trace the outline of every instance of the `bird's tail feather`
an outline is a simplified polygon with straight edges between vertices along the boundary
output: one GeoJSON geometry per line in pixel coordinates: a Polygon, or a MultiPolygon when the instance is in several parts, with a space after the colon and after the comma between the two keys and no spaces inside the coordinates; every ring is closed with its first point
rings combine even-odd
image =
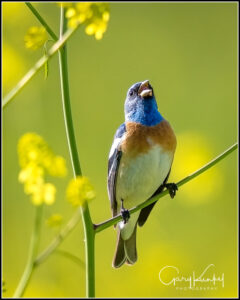
{"type": "Polygon", "coordinates": [[[131,236],[128,240],[124,240],[121,236],[120,230],[118,228],[118,237],[116,250],[115,255],[113,261],[113,266],[114,268],[118,268],[122,266],[125,262],[130,265],[134,264],[137,260],[136,238],[136,231],[137,223],[136,225],[133,232],[131,236]]]}
{"type": "Polygon", "coordinates": [[[115,254],[112,265],[113,265],[114,268],[118,268],[126,261],[126,257],[124,247],[124,241],[121,236],[120,231],[118,228],[117,246],[115,254]]]}
{"type": "Polygon", "coordinates": [[[127,259],[127,263],[129,264],[133,264],[137,261],[137,257],[136,240],[136,234],[137,224],[136,224],[133,232],[130,238],[129,239],[124,241],[124,246],[125,254],[127,259]]]}

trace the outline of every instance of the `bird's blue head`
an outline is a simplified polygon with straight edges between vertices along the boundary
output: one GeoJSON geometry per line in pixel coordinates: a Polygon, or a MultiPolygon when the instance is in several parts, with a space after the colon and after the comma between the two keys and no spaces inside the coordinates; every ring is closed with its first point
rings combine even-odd
{"type": "Polygon", "coordinates": [[[139,123],[143,125],[149,126],[153,126],[158,124],[164,119],[159,112],[153,90],[147,79],[145,81],[137,83],[131,86],[127,93],[127,97],[125,103],[125,122],[134,122],[139,123]]]}

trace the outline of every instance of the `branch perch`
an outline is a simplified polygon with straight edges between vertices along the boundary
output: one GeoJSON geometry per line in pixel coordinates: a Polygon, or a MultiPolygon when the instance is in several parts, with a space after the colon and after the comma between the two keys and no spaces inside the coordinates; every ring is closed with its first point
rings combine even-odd
{"type": "MultiPolygon", "coordinates": [[[[176,183],[178,187],[180,187],[209,169],[223,159],[232,152],[238,147],[238,143],[236,143],[233,145],[225,151],[208,163],[198,170],[176,183]]],[[[164,190],[164,191],[150,198],[146,201],[139,205],[129,210],[129,213],[132,214],[158,200],[164,196],[168,194],[168,190],[164,190]]],[[[95,232],[99,232],[117,223],[121,220],[122,220],[122,216],[121,215],[117,215],[117,216],[94,226],[95,232]]]]}

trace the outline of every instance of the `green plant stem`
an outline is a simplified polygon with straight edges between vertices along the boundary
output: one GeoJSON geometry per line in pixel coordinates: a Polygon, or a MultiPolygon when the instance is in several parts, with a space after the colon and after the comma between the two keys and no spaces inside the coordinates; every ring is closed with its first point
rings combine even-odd
{"type": "Polygon", "coordinates": [[[50,27],[43,18],[33,6],[30,2],[25,2],[25,3],[27,6],[36,17],[52,38],[55,41],[59,40],[58,39],[57,35],[56,35],[50,27]]]}
{"type": "Polygon", "coordinates": [[[79,27],[77,27],[73,29],[68,29],[64,34],[61,39],[56,42],[43,57],[40,58],[37,62],[25,75],[16,85],[3,99],[2,103],[2,107],[5,108],[6,106],[23,88],[38,72],[45,64],[57,51],[63,47],[63,46],[73,34],[76,30],[79,27]]]}
{"type": "MultiPolygon", "coordinates": [[[[64,115],[65,125],[71,160],[75,177],[82,175],[77,149],[72,118],[71,109],[70,97],[69,92],[69,88],[67,64],[67,51],[66,45],[60,49],[59,58],[60,71],[61,85],[62,98],[64,115]]],[[[93,224],[91,218],[89,209],[87,203],[81,208],[84,227],[85,237],[85,244],[86,253],[85,251],[86,263],[86,291],[87,297],[95,297],[95,279],[94,256],[94,242],[95,234],[93,224]]],[[[65,11],[63,7],[61,7],[61,14],[60,37],[60,41],[62,36],[66,29],[66,24],[65,11]]]]}
{"type": "MultiPolygon", "coordinates": [[[[180,187],[209,169],[226,157],[238,147],[238,143],[236,143],[233,145],[225,151],[208,163],[201,168],[190,175],[181,180],[177,183],[177,186],[180,187]]],[[[168,190],[164,190],[164,191],[150,198],[146,201],[139,205],[129,210],[129,213],[132,214],[145,207],[158,200],[164,196],[168,194],[168,190]]],[[[111,226],[117,224],[121,219],[122,221],[122,217],[121,215],[117,215],[117,216],[94,226],[95,230],[96,233],[101,231],[111,226]]]]}
{"type": "Polygon", "coordinates": [[[35,267],[35,257],[36,259],[39,243],[40,237],[40,233],[42,217],[43,205],[41,205],[36,207],[36,212],[34,226],[29,249],[28,260],[23,274],[21,278],[17,288],[13,296],[13,298],[17,298],[21,297],[24,293],[35,267]]]}
{"type": "Polygon", "coordinates": [[[60,48],[59,57],[60,72],[61,82],[61,90],[63,103],[63,109],[65,125],[68,144],[71,161],[75,176],[79,176],[82,175],[78,154],[75,136],[74,131],[72,116],[70,98],[69,90],[68,73],[67,51],[66,44],[61,50],[60,48]]]}
{"type": "Polygon", "coordinates": [[[95,297],[95,233],[93,223],[91,219],[90,212],[87,203],[85,203],[85,205],[81,208],[84,227],[85,239],[85,252],[86,274],[86,297],[91,298],[95,297]]]}

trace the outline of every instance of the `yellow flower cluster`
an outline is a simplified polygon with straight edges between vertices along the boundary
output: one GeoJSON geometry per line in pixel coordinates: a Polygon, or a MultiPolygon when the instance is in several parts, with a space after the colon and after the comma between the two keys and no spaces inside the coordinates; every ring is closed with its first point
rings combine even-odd
{"type": "Polygon", "coordinates": [[[70,5],[65,6],[66,12],[66,18],[68,18],[68,27],[75,28],[78,24],[83,24],[86,26],[85,30],[86,34],[90,35],[94,35],[97,40],[101,40],[107,28],[108,22],[110,17],[109,8],[109,3],[89,2],[77,2],[70,5]]]}
{"type": "Polygon", "coordinates": [[[21,168],[19,175],[19,181],[24,184],[24,190],[26,194],[31,195],[31,200],[34,205],[40,205],[43,203],[50,205],[54,203],[55,199],[56,188],[53,184],[45,182],[44,177],[46,172],[50,175],[58,177],[62,177],[66,175],[67,172],[65,160],[60,156],[56,156],[51,150],[48,145],[41,136],[34,133],[27,133],[21,137],[18,143],[18,151],[19,161],[21,168]]]}
{"type": "Polygon", "coordinates": [[[70,181],[66,192],[68,201],[74,206],[81,206],[83,205],[85,201],[89,201],[93,199],[95,196],[95,192],[88,178],[83,176],[78,176],[70,181]]]}
{"type": "Polygon", "coordinates": [[[34,26],[29,28],[27,33],[24,38],[25,43],[25,47],[33,50],[37,50],[39,48],[44,45],[44,44],[47,40],[48,36],[47,35],[46,30],[44,27],[40,27],[34,26]]]}

